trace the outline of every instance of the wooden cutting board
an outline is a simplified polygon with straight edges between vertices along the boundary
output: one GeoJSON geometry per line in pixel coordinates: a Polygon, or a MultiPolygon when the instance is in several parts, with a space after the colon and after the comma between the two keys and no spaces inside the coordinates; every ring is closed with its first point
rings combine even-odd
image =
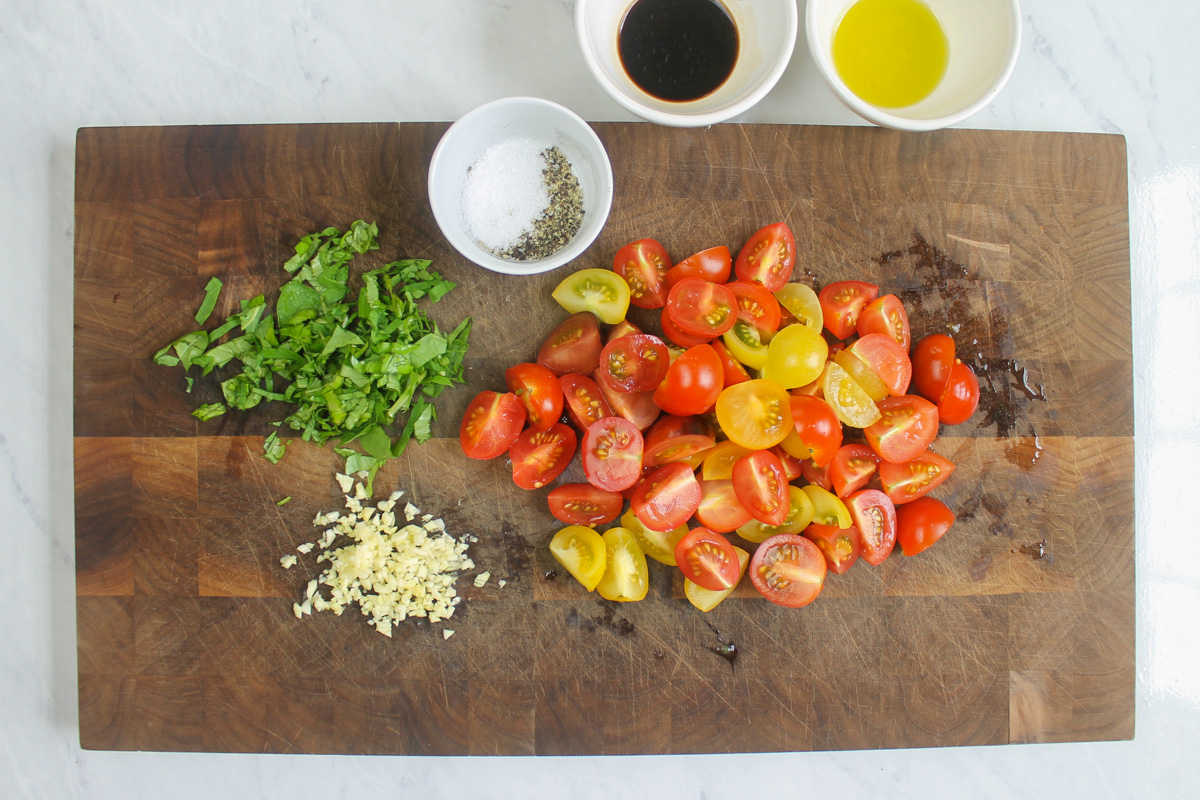
{"type": "Polygon", "coordinates": [[[984,399],[973,420],[945,431],[935,448],[959,467],[937,494],[958,513],[953,532],[926,553],[830,576],[821,598],[803,610],[784,610],[743,591],[706,616],[689,606],[672,571],[652,561],[650,597],[638,604],[613,604],[586,593],[555,566],[545,546],[556,529],[543,491],[525,492],[513,486],[505,459],[481,463],[463,458],[455,438],[462,411],[476,391],[502,386],[505,367],[533,357],[542,338],[566,315],[549,296],[565,271],[526,279],[492,275],[459,258],[437,232],[425,192],[426,165],[445,123],[84,129],[77,139],[74,394],[76,537],[80,735],[84,748],[414,754],[542,754],[776,751],[1126,739],[1134,732],[1134,434],[1125,145],[1121,136],[975,131],[904,134],[879,129],[728,124],[692,131],[618,122],[594,125],[612,158],[617,192],[608,226],[577,266],[607,266],[621,244],[651,235],[677,259],[719,243],[736,249],[761,225],[786,219],[802,253],[796,280],[866,279],[905,299],[916,336],[953,327],[961,355],[980,372],[984,399]],[[300,235],[361,217],[378,221],[382,248],[361,264],[425,256],[460,286],[432,310],[445,327],[474,316],[466,384],[442,395],[435,440],[412,448],[376,480],[379,491],[403,488],[420,508],[445,518],[451,533],[478,535],[471,555],[494,578],[480,590],[460,579],[464,600],[446,642],[437,626],[405,625],[387,640],[355,614],[294,618],[291,606],[317,568],[311,556],[284,572],[278,558],[314,537],[313,515],[342,507],[332,451],[297,445],[277,467],[258,457],[278,407],[197,423],[188,411],[218,395],[207,379],[186,395],[180,370],[152,365],[155,350],[188,330],[209,276],[226,282],[215,321],[239,299],[278,289],[286,276],[279,267],[300,235]]]}

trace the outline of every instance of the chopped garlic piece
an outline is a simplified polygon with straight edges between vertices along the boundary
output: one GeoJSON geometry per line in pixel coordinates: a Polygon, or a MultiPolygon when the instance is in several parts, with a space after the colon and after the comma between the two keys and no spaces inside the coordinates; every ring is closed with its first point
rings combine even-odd
{"type": "Polygon", "coordinates": [[[300,545],[296,548],[299,553],[303,554],[307,554],[312,551],[315,545],[314,543],[305,543],[300,545]]]}
{"type": "Polygon", "coordinates": [[[404,490],[394,490],[389,496],[388,500],[394,503],[400,499],[404,494],[404,490]]]}
{"type": "Polygon", "coordinates": [[[435,516],[431,514],[424,514],[420,516],[423,523],[431,521],[435,516]]]}
{"type": "Polygon", "coordinates": [[[507,581],[503,579],[500,579],[498,583],[499,588],[503,588],[507,583],[507,581]]]}
{"type": "Polygon", "coordinates": [[[299,603],[293,603],[293,612],[295,616],[299,619],[303,618],[304,614],[301,607],[299,603]]]}
{"type": "Polygon", "coordinates": [[[451,629],[443,629],[442,633],[444,640],[447,640],[457,632],[451,629]]]}
{"type": "Polygon", "coordinates": [[[362,483],[357,483],[354,487],[354,495],[355,499],[362,500],[367,499],[367,495],[364,487],[362,483]]]}
{"type": "Polygon", "coordinates": [[[280,560],[280,565],[285,569],[289,569],[296,564],[298,560],[296,556],[291,554],[283,556],[280,560]]]}
{"type": "Polygon", "coordinates": [[[354,483],[354,479],[350,476],[342,473],[337,473],[335,477],[340,488],[343,493],[349,493],[353,487],[354,483]]]}
{"type": "Polygon", "coordinates": [[[415,506],[410,502],[407,502],[404,509],[406,520],[410,522],[414,520],[420,513],[420,509],[415,506]]]}
{"type": "Polygon", "coordinates": [[[431,519],[433,520],[426,521],[423,527],[430,532],[441,532],[445,530],[445,524],[443,520],[439,519],[431,519]]]}
{"type": "Polygon", "coordinates": [[[475,587],[480,588],[484,586],[488,581],[490,577],[490,572],[485,572],[478,574],[474,579],[473,583],[475,587]]]}

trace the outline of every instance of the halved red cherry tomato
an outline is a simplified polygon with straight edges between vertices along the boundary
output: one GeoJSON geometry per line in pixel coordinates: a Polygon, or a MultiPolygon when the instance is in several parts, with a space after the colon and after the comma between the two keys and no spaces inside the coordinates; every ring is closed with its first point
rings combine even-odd
{"type": "Polygon", "coordinates": [[[864,445],[852,444],[840,447],[830,466],[830,476],[834,492],[839,498],[844,498],[865,486],[876,472],[878,466],[882,460],[872,449],[864,445]]]}
{"type": "Polygon", "coordinates": [[[585,475],[589,483],[599,489],[610,492],[621,492],[637,482],[641,474],[644,443],[641,432],[630,422],[620,417],[606,417],[589,426],[583,436],[582,449],[582,462],[585,475]]]}
{"type": "Polygon", "coordinates": [[[828,465],[842,444],[843,432],[842,426],[833,408],[822,399],[808,395],[791,395],[789,399],[793,428],[780,445],[785,451],[800,460],[810,459],[818,466],[828,465]]]}
{"type": "Polygon", "coordinates": [[[654,469],[639,481],[631,500],[631,507],[639,520],[649,529],[663,531],[671,530],[685,523],[695,512],[699,505],[702,493],[691,466],[682,462],[673,462],[654,469]]]}
{"type": "Polygon", "coordinates": [[[923,398],[915,395],[905,395],[898,397],[887,397],[877,403],[881,416],[878,421],[864,428],[864,433],[870,446],[885,461],[893,463],[903,463],[911,460],[926,450],[936,437],[938,429],[939,419],[936,406],[923,398]]]}
{"type": "Polygon", "coordinates": [[[733,294],[738,304],[738,318],[751,324],[758,328],[761,334],[770,334],[779,329],[780,317],[780,305],[772,293],[760,283],[742,280],[729,282],[726,286],[733,294]]]}
{"type": "Polygon", "coordinates": [[[563,402],[563,393],[557,377],[547,368],[539,364],[521,363],[509,368],[505,373],[507,387],[522,403],[526,409],[530,425],[537,430],[546,430],[557,423],[562,414],[563,402]]]}
{"type": "Polygon", "coordinates": [[[823,587],[827,571],[826,561],[818,547],[811,541],[802,536],[791,534],[781,534],[767,538],[761,543],[753,555],[748,571],[754,586],[769,601],[787,607],[802,607],[814,601],[823,587]]]}
{"type": "Polygon", "coordinates": [[[723,245],[704,250],[691,256],[675,265],[667,274],[666,279],[668,290],[685,277],[695,277],[715,283],[723,284],[727,282],[731,271],[732,263],[731,251],[723,245]]]}
{"type": "Polygon", "coordinates": [[[643,333],[642,329],[637,325],[627,319],[623,319],[611,327],[604,338],[604,343],[607,344],[616,339],[633,334],[638,334],[643,333]]]}
{"type": "Polygon", "coordinates": [[[917,393],[935,403],[940,400],[946,389],[955,360],[955,342],[948,334],[932,334],[921,339],[913,349],[911,356],[913,368],[913,384],[917,393]]]}
{"type": "Polygon", "coordinates": [[[717,354],[722,366],[723,386],[726,387],[749,380],[751,377],[744,366],[731,355],[728,349],[721,340],[714,340],[710,343],[717,354]]]}
{"type": "Polygon", "coordinates": [[[796,258],[796,246],[793,234],[786,223],[780,222],[765,227],[754,233],[741,249],[736,260],[734,271],[739,280],[761,283],[772,293],[782,288],[790,279],[796,258]]]}
{"type": "Polygon", "coordinates": [[[741,574],[740,565],[733,547],[724,536],[702,527],[693,529],[676,544],[675,553],[676,562],[684,577],[701,587],[715,591],[720,591],[731,588],[737,584],[741,574]]]}
{"type": "Polygon", "coordinates": [[[731,328],[737,319],[737,302],[732,292],[723,285],[709,282],[699,278],[683,278],[670,291],[665,312],[685,334],[715,338],[731,328]]]}
{"type": "Polygon", "coordinates": [[[474,459],[485,460],[495,458],[505,453],[520,434],[525,422],[526,409],[514,394],[483,391],[476,395],[466,409],[460,427],[460,445],[465,455],[474,459]]]}
{"type": "Polygon", "coordinates": [[[865,364],[883,383],[892,396],[902,396],[907,392],[912,375],[912,366],[906,351],[891,338],[883,334],[873,333],[860,337],[846,349],[865,364]]]}
{"type": "Polygon", "coordinates": [[[823,288],[818,295],[825,327],[838,339],[845,339],[855,332],[859,316],[866,305],[878,296],[878,287],[872,284],[860,281],[837,281],[823,288]]]}
{"type": "Polygon", "coordinates": [[[742,505],[757,520],[767,525],[781,525],[786,519],[790,506],[788,494],[788,483],[779,458],[768,450],[761,450],[739,459],[733,466],[732,481],[737,496],[742,505]]]}
{"type": "Polygon", "coordinates": [[[715,403],[723,387],[723,368],[716,350],[708,344],[701,344],[688,349],[671,363],[663,380],[654,391],[654,401],[667,413],[682,416],[702,414],[710,410],[715,403]]]}
{"type": "Polygon", "coordinates": [[[557,519],[571,525],[593,526],[610,522],[620,515],[624,500],[620,494],[601,490],[587,484],[561,484],[548,494],[549,511],[557,519]]]}
{"type": "Polygon", "coordinates": [[[885,335],[892,339],[907,353],[911,345],[911,331],[908,316],[901,301],[895,295],[889,294],[877,298],[866,305],[859,317],[856,328],[860,336],[876,333],[885,335]]]}
{"type": "Polygon", "coordinates": [[[613,270],[624,278],[629,285],[630,291],[630,303],[641,308],[651,309],[660,308],[665,304],[667,295],[666,276],[672,266],[668,255],[663,245],[652,239],[642,239],[626,245],[619,250],[614,257],[613,270]]]}
{"type": "Polygon", "coordinates": [[[904,555],[912,556],[923,551],[943,536],[952,526],[955,520],[955,515],[943,502],[931,497],[922,497],[913,502],[897,508],[897,539],[904,555]]]}
{"type": "Polygon", "coordinates": [[[803,531],[803,536],[816,544],[824,557],[829,570],[837,574],[844,574],[857,560],[862,553],[862,538],[859,530],[854,525],[844,529],[834,525],[811,524],[803,531]]]}
{"type": "Polygon", "coordinates": [[[661,324],[665,338],[671,342],[681,347],[686,348],[711,342],[713,337],[701,336],[696,336],[685,332],[673,321],[669,313],[665,311],[661,315],[661,324]]]}
{"type": "Polygon", "coordinates": [[[704,480],[698,481],[702,492],[701,501],[695,513],[695,519],[703,526],[717,533],[728,533],[751,521],[752,516],[739,501],[732,480],[723,480],[704,480]]]}
{"type": "Polygon", "coordinates": [[[573,458],[578,440],[573,428],[557,422],[544,432],[530,427],[515,440],[509,450],[509,456],[512,462],[513,481],[520,487],[526,489],[538,489],[551,482],[561,474],[573,458]]]}
{"type": "Polygon", "coordinates": [[[886,559],[894,547],[896,538],[896,507],[890,498],[882,492],[872,489],[867,489],[850,494],[845,503],[861,536],[862,557],[876,567],[886,559]]]}
{"type": "Polygon", "coordinates": [[[810,484],[821,488],[828,492],[832,492],[831,465],[817,466],[811,459],[801,460],[802,477],[810,484]]]}
{"type": "Polygon", "coordinates": [[[886,494],[897,506],[908,503],[921,497],[944,482],[957,466],[945,458],[931,451],[927,451],[910,461],[899,464],[881,462],[879,466],[880,481],[886,494]]]}
{"type": "Polygon", "coordinates": [[[596,317],[590,312],[584,311],[570,316],[559,325],[547,336],[538,352],[537,362],[559,377],[569,373],[592,374],[598,365],[602,344],[596,317]]]}
{"type": "Polygon", "coordinates": [[[622,392],[611,389],[600,383],[596,382],[600,392],[612,411],[617,415],[632,422],[640,430],[645,430],[650,427],[662,412],[653,399],[653,391],[637,392],[622,392]]]}
{"type": "Polygon", "coordinates": [[[789,483],[802,475],[802,467],[801,460],[791,455],[784,450],[781,445],[777,445],[769,450],[779,458],[784,471],[785,478],[789,483]]]}
{"type": "Polygon", "coordinates": [[[960,360],[956,360],[952,368],[945,392],[937,404],[940,422],[952,425],[961,423],[970,418],[977,408],[980,397],[979,383],[972,369],[960,360]]]}
{"type": "Polygon", "coordinates": [[[558,379],[563,392],[564,402],[570,420],[582,431],[586,430],[591,424],[605,417],[614,415],[596,383],[585,375],[565,374],[558,379]]]}
{"type": "Polygon", "coordinates": [[[657,387],[665,375],[669,364],[669,355],[666,347],[658,337],[647,334],[632,334],[609,342],[602,350],[599,365],[595,374],[597,382],[618,392],[630,392],[651,391],[657,387]]]}
{"type": "Polygon", "coordinates": [[[715,445],[714,431],[710,423],[701,416],[683,416],[667,415],[659,418],[646,434],[643,461],[644,466],[656,466],[667,463],[689,459],[696,454],[705,452],[715,445]]]}

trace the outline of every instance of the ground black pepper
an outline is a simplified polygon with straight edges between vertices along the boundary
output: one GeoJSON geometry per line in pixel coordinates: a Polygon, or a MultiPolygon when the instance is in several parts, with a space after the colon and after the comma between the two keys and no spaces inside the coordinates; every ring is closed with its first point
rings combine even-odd
{"type": "Polygon", "coordinates": [[[532,230],[522,234],[516,243],[506,248],[492,251],[494,255],[506,259],[522,261],[538,260],[552,255],[565,247],[579,230],[583,220],[583,197],[579,182],[572,169],[570,162],[555,145],[540,152],[546,163],[542,174],[549,198],[548,205],[534,221],[532,230]]]}

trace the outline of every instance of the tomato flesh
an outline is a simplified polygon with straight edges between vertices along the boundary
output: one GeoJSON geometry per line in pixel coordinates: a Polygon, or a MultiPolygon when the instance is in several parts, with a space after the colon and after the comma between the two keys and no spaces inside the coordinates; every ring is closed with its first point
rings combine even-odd
{"type": "Polygon", "coordinates": [[[585,311],[570,316],[551,332],[540,347],[536,361],[559,377],[569,373],[590,374],[596,370],[603,345],[596,318],[591,312],[585,311]]]}
{"type": "Polygon", "coordinates": [[[652,391],[638,392],[623,392],[612,389],[597,381],[597,386],[602,396],[613,413],[631,422],[640,430],[645,430],[653,424],[661,412],[654,400],[652,391]]]}
{"type": "Polygon", "coordinates": [[[857,560],[862,552],[862,539],[859,530],[853,526],[844,529],[836,526],[813,524],[806,527],[803,536],[817,545],[825,560],[828,570],[837,574],[844,574],[857,560]]]}
{"type": "Polygon", "coordinates": [[[909,319],[902,303],[895,295],[889,294],[877,298],[866,305],[860,315],[856,327],[859,337],[874,333],[886,335],[894,341],[907,353],[911,345],[911,331],[909,319]]]}
{"type": "Polygon", "coordinates": [[[882,459],[870,448],[864,445],[851,444],[840,447],[831,463],[830,475],[833,490],[838,497],[844,498],[865,486],[875,474],[882,459]]]}
{"type": "Polygon", "coordinates": [[[761,450],[744,457],[733,465],[732,482],[738,500],[753,518],[767,525],[780,525],[785,522],[790,506],[788,494],[788,483],[779,458],[768,450],[761,450]]]}
{"type": "Polygon", "coordinates": [[[648,591],[649,579],[646,558],[632,533],[622,527],[614,527],[604,533],[602,539],[605,546],[606,563],[605,570],[596,587],[600,595],[608,600],[622,602],[635,602],[644,599],[648,591]]]}
{"type": "Polygon", "coordinates": [[[557,377],[548,369],[540,364],[522,363],[509,368],[505,374],[507,387],[521,402],[525,407],[530,425],[537,430],[546,430],[557,423],[562,414],[563,402],[563,392],[557,377]]]}
{"type": "Polygon", "coordinates": [[[620,514],[623,506],[623,497],[618,493],[604,491],[587,484],[564,484],[552,489],[548,496],[549,510],[555,518],[570,525],[593,526],[610,522],[620,514]]]}
{"type": "Polygon", "coordinates": [[[683,524],[673,529],[665,531],[656,531],[645,527],[637,517],[631,508],[621,516],[620,525],[630,531],[646,555],[655,560],[672,567],[677,566],[674,554],[675,545],[689,532],[687,525],[683,524]]]}
{"type": "Polygon", "coordinates": [[[722,367],[723,388],[738,383],[749,381],[751,377],[743,364],[732,356],[727,346],[720,340],[714,340],[710,343],[717,354],[722,367]]]}
{"type": "Polygon", "coordinates": [[[667,415],[659,418],[646,435],[643,462],[644,467],[655,466],[676,461],[684,461],[699,453],[703,453],[714,446],[715,440],[712,426],[704,418],[697,416],[682,416],[667,415]]]}
{"type": "Polygon", "coordinates": [[[846,349],[861,361],[886,385],[889,395],[898,396],[906,395],[912,376],[912,366],[906,351],[891,338],[883,334],[870,333],[858,339],[846,349]]]}
{"type": "Polygon", "coordinates": [[[910,461],[897,464],[882,461],[879,466],[880,481],[886,494],[897,506],[911,502],[923,496],[943,483],[954,470],[956,465],[945,458],[931,451],[926,451],[910,461]]]}
{"type": "Polygon", "coordinates": [[[672,267],[669,257],[663,245],[653,239],[646,238],[623,246],[615,255],[612,270],[626,280],[629,287],[631,305],[651,310],[665,306],[667,294],[666,275],[672,267]]]}
{"type": "Polygon", "coordinates": [[[513,481],[520,487],[526,489],[541,488],[559,476],[571,461],[577,445],[577,437],[573,429],[563,423],[556,423],[544,432],[530,427],[515,440],[509,450],[512,466],[513,481]]]}
{"type": "Polygon", "coordinates": [[[709,282],[700,278],[684,278],[671,289],[667,301],[666,313],[683,332],[692,336],[715,338],[731,328],[737,319],[737,302],[732,292],[723,285],[709,282]]]}
{"type": "Polygon", "coordinates": [[[913,556],[925,550],[944,535],[952,526],[955,520],[955,515],[943,502],[931,497],[921,497],[913,502],[897,508],[897,541],[905,556],[913,556]]]}
{"type": "Polygon", "coordinates": [[[842,443],[843,433],[841,424],[833,408],[822,399],[806,395],[791,395],[789,402],[794,428],[781,443],[781,447],[788,453],[801,461],[809,459],[819,466],[829,465],[842,443]]]}
{"type": "Polygon", "coordinates": [[[936,437],[939,423],[937,408],[927,400],[917,395],[907,395],[898,397],[888,397],[877,404],[881,419],[864,429],[864,434],[871,448],[885,461],[893,463],[903,463],[911,460],[926,450],[936,437]]]}
{"type": "Polygon", "coordinates": [[[867,562],[877,566],[886,559],[894,547],[896,539],[896,507],[888,496],[879,490],[867,489],[856,492],[848,497],[846,503],[856,528],[860,531],[862,555],[867,562]]]}
{"type": "Polygon", "coordinates": [[[784,523],[777,526],[765,525],[757,520],[752,519],[738,529],[738,535],[750,542],[760,543],[773,536],[781,534],[798,534],[811,524],[814,514],[814,505],[802,489],[793,485],[788,487],[789,501],[789,511],[784,523]]]}
{"type": "Polygon", "coordinates": [[[865,307],[878,296],[878,287],[870,283],[859,281],[837,281],[826,286],[818,294],[826,329],[839,339],[845,339],[855,332],[860,314],[865,307]]]}
{"type": "Polygon", "coordinates": [[[762,542],[753,555],[748,571],[754,586],[769,601],[787,607],[802,607],[816,599],[822,589],[827,572],[826,560],[814,543],[802,536],[791,534],[781,534],[769,538],[762,542]]]}
{"type": "Polygon", "coordinates": [[[572,313],[589,311],[606,324],[616,324],[625,318],[630,302],[630,292],[628,282],[613,272],[605,269],[591,268],[579,271],[567,277],[553,291],[552,296],[563,308],[572,313]]]}
{"type": "Polygon", "coordinates": [[[735,587],[740,576],[740,569],[735,549],[724,536],[703,527],[693,529],[676,544],[675,556],[678,567],[686,578],[702,588],[719,591],[735,587]]]}
{"type": "Polygon", "coordinates": [[[510,393],[498,393],[491,390],[478,393],[466,409],[460,427],[460,445],[465,455],[470,458],[482,460],[492,459],[504,454],[521,433],[526,417],[525,408],[517,397],[510,393]]]}
{"type": "Polygon", "coordinates": [[[779,222],[762,228],[753,234],[740,250],[733,270],[739,280],[761,283],[769,292],[775,292],[782,288],[790,279],[796,260],[796,245],[793,233],[785,222],[779,222]]]}
{"type": "Polygon", "coordinates": [[[566,374],[558,379],[563,393],[564,403],[569,419],[581,430],[585,430],[592,424],[600,419],[614,415],[596,383],[586,376],[577,374],[566,374]]]}
{"type": "Polygon", "coordinates": [[[604,574],[607,562],[606,550],[602,536],[589,527],[571,525],[557,532],[550,544],[550,551],[556,561],[568,571],[589,592],[595,589],[604,574]]]}
{"type": "Polygon", "coordinates": [[[718,422],[728,439],[748,449],[768,449],[783,441],[791,430],[793,425],[788,394],[781,388],[769,380],[755,379],[725,388],[719,396],[716,405],[718,422]]]}
{"type": "Polygon", "coordinates": [[[771,334],[779,328],[780,320],[780,305],[772,293],[759,283],[739,280],[728,283],[726,287],[731,291],[737,303],[738,318],[754,326],[763,334],[771,334]]]}
{"type": "Polygon", "coordinates": [[[596,376],[597,382],[617,392],[638,392],[654,390],[665,376],[669,365],[669,355],[665,345],[658,337],[647,334],[632,334],[609,342],[602,350],[596,376]]]}
{"type": "Polygon", "coordinates": [[[655,468],[638,482],[631,501],[631,506],[635,514],[645,527],[661,531],[671,530],[685,523],[695,512],[699,505],[702,493],[691,466],[682,462],[675,462],[655,468]]]}
{"type": "Polygon", "coordinates": [[[582,449],[582,459],[585,476],[592,486],[607,492],[620,492],[635,484],[641,475],[644,442],[641,432],[630,422],[620,417],[605,417],[589,426],[583,436],[582,449]]]}
{"type": "Polygon", "coordinates": [[[721,480],[699,480],[702,493],[701,500],[694,517],[701,525],[717,533],[728,533],[748,523],[753,517],[739,499],[732,480],[727,479],[721,480]]]}

